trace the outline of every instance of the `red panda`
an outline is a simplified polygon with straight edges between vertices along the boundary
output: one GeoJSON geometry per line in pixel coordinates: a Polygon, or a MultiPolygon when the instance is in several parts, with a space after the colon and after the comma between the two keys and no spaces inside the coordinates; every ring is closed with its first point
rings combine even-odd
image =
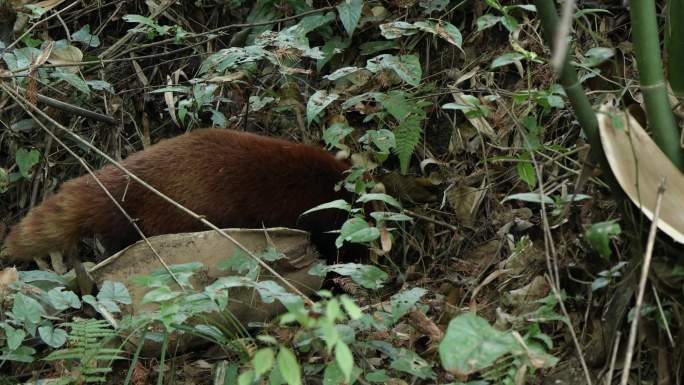
{"type": "MultiPolygon", "coordinates": [[[[334,237],[323,232],[339,229],[348,214],[341,210],[324,210],[301,216],[303,212],[320,204],[349,196],[344,188],[336,190],[335,185],[344,179],[344,173],[351,165],[318,147],[226,129],[202,129],[159,142],[143,151],[132,154],[120,164],[152,186],[221,228],[289,227],[309,231],[313,242],[327,259],[335,252],[334,237]]],[[[108,252],[115,252],[139,240],[139,234],[98,185],[90,174],[66,181],[57,192],[32,210],[23,220],[12,228],[5,240],[2,254],[13,260],[30,260],[57,251],[67,254],[74,252],[81,237],[98,234],[108,252]]],[[[95,172],[97,177],[137,224],[146,236],[206,230],[205,226],[129,178],[119,168],[109,165],[95,172]]]]}

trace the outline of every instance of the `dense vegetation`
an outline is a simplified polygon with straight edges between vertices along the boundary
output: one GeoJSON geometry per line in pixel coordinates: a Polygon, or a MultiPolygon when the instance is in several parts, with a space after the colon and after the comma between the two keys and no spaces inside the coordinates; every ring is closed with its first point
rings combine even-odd
{"type": "MultiPolygon", "coordinates": [[[[318,2],[298,0],[161,2],[116,0],[108,2],[50,0],[38,2],[0,0],[0,225],[11,226],[63,182],[107,163],[104,153],[117,161],[164,138],[206,127],[232,128],[320,145],[351,158],[354,165],[342,187],[357,193],[355,202],[337,201],[323,205],[350,213],[337,241],[365,244],[373,251],[368,261],[316,267],[316,272],[328,276],[323,288],[311,299],[292,294],[276,280],[260,281],[261,267],[248,253],[237,252],[225,266],[241,273],[200,288],[189,284],[202,267],[199,261],[132,277],[129,282],[105,282],[95,295],[78,296],[70,285],[71,275],[4,263],[0,278],[0,356],[1,384],[52,379],[57,383],[338,384],[501,384],[620,383],[680,383],[684,382],[681,243],[681,200],[666,193],[683,191],[679,99],[684,93],[680,62],[684,28],[676,23],[684,14],[684,2],[633,1],[631,10],[620,1],[586,2],[556,10],[553,0],[533,2],[420,0],[318,2]],[[250,287],[265,303],[282,302],[287,310],[270,323],[236,328],[237,332],[187,320],[206,312],[226,310],[229,288],[250,287]],[[630,123],[617,112],[626,111],[654,137],[653,152],[633,157],[655,171],[647,199],[635,198],[622,153],[611,146],[630,123]],[[169,337],[180,332],[201,337],[207,348],[176,354],[169,337]],[[153,310],[128,315],[132,286],[147,288],[144,300],[153,310]],[[135,338],[159,344],[155,353],[130,348],[124,342],[135,338]],[[382,177],[387,191],[379,192],[363,173],[382,177]],[[661,232],[649,238],[650,220],[662,215],[661,232]],[[369,214],[363,208],[366,202],[377,202],[384,208],[369,214]],[[669,177],[659,190],[660,170],[669,177]],[[599,111],[610,118],[596,120],[599,111]]],[[[83,256],[104,257],[97,241],[83,240],[83,256]]],[[[270,248],[255,256],[272,263],[283,256],[270,248]]]]}

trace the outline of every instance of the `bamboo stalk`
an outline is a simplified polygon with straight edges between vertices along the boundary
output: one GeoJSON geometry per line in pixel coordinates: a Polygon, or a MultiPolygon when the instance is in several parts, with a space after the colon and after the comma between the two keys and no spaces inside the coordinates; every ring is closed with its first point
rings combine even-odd
{"type": "MultiPolygon", "coordinates": [[[[684,170],[684,153],[679,145],[680,133],[674,119],[668,98],[666,84],[664,80],[657,24],[655,1],[651,0],[640,0],[630,2],[630,11],[632,23],[632,37],[634,44],[636,58],[649,127],[653,133],[654,140],[660,148],[680,170],[684,170]]],[[[673,71],[680,70],[673,67],[673,71]]]]}
{"type": "Polygon", "coordinates": [[[669,82],[676,96],[682,100],[684,97],[684,71],[680,70],[684,67],[684,23],[681,22],[684,17],[684,0],[669,0],[667,3],[667,23],[665,36],[666,38],[666,50],[668,67],[667,76],[669,82]]]}
{"type": "MultiPolygon", "coordinates": [[[[574,68],[570,62],[569,48],[566,44],[566,50],[559,73],[559,81],[563,87],[570,102],[575,115],[591,146],[591,161],[598,165],[604,174],[613,193],[617,196],[621,196],[621,190],[613,175],[602,148],[596,116],[591,104],[579,81],[574,68]]],[[[556,36],[556,30],[559,23],[559,18],[553,0],[534,0],[541,21],[543,36],[547,43],[555,49],[556,36]]]]}

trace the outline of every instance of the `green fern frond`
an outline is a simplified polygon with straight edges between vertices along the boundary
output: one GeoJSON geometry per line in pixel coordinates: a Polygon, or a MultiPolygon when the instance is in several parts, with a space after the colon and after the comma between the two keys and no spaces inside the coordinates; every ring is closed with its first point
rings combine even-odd
{"type": "Polygon", "coordinates": [[[111,361],[125,359],[122,349],[104,347],[106,343],[112,338],[117,336],[116,332],[112,329],[108,322],[103,320],[87,319],[64,324],[70,329],[68,336],[69,347],[51,353],[43,359],[47,361],[63,360],[72,361],[74,365],[74,372],[78,373],[78,382],[92,383],[106,381],[105,375],[111,371],[111,361]],[[101,362],[105,366],[98,366],[101,362]]]}
{"type": "Polygon", "coordinates": [[[419,142],[422,134],[422,123],[423,119],[418,114],[409,116],[403,121],[399,125],[394,131],[396,143],[395,152],[399,159],[400,163],[401,173],[406,175],[412,154],[419,142]]]}

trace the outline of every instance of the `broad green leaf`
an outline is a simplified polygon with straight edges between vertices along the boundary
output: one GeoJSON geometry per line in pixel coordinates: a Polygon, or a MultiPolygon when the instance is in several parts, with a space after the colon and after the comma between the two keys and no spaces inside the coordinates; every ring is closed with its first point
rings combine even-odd
{"type": "Polygon", "coordinates": [[[287,307],[296,305],[302,302],[300,297],[286,290],[278,283],[274,281],[269,280],[267,281],[263,281],[257,282],[252,285],[260,295],[261,299],[264,303],[272,303],[277,300],[287,307]]]}
{"type": "Polygon", "coordinates": [[[500,56],[493,60],[491,67],[493,69],[503,66],[508,65],[521,60],[525,58],[523,54],[516,52],[510,52],[512,53],[507,53],[500,56]]]}
{"type": "Polygon", "coordinates": [[[502,17],[501,21],[502,25],[507,28],[509,32],[513,32],[517,29],[519,24],[517,20],[512,16],[510,14],[506,14],[502,17]]]}
{"type": "Polygon", "coordinates": [[[392,91],[387,93],[378,93],[374,95],[376,100],[380,102],[390,115],[400,122],[403,122],[413,110],[413,105],[406,100],[406,93],[399,91],[392,91]]]}
{"type": "Polygon", "coordinates": [[[64,330],[59,328],[55,328],[51,325],[46,326],[42,326],[38,328],[39,334],[41,338],[45,343],[53,348],[58,348],[64,345],[66,341],[67,336],[67,332],[64,330]]]}
{"type": "Polygon", "coordinates": [[[495,329],[484,319],[472,313],[467,313],[451,319],[444,337],[439,346],[439,353],[443,367],[448,371],[467,375],[489,367],[498,359],[504,355],[520,349],[519,344],[511,334],[495,329]]]}
{"type": "Polygon", "coordinates": [[[238,376],[237,381],[237,385],[251,385],[254,381],[255,374],[253,370],[246,370],[238,376]]]}
{"type": "Polygon", "coordinates": [[[384,38],[389,39],[396,39],[402,36],[408,36],[416,34],[418,31],[416,27],[411,23],[406,22],[402,21],[393,21],[395,22],[385,23],[380,25],[381,34],[384,38]]]}
{"type": "Polygon", "coordinates": [[[157,25],[153,20],[147,17],[141,15],[133,14],[127,14],[122,17],[123,20],[132,23],[137,23],[153,27],[157,25]]]}
{"type": "Polygon", "coordinates": [[[273,366],[275,362],[275,354],[271,348],[262,348],[255,353],[252,361],[254,370],[257,378],[260,377],[269,371],[273,366]]]}
{"type": "Polygon", "coordinates": [[[123,284],[119,282],[105,281],[102,285],[101,289],[97,295],[98,300],[109,300],[114,302],[118,302],[124,304],[131,304],[132,302],[130,295],[127,289],[123,284]]]}
{"type": "Polygon", "coordinates": [[[516,170],[521,180],[525,182],[530,190],[532,190],[536,187],[537,181],[535,169],[532,163],[528,161],[521,161],[516,164],[516,170]]]}
{"type": "Polygon", "coordinates": [[[295,355],[286,347],[281,347],[277,359],[279,372],[288,385],[301,385],[301,370],[298,362],[295,355]]]}
{"type": "Polygon", "coordinates": [[[98,36],[91,34],[90,25],[84,25],[83,27],[71,35],[72,40],[86,44],[91,47],[98,47],[100,44],[100,40],[98,36]]]}
{"type": "Polygon", "coordinates": [[[350,297],[346,295],[341,295],[340,300],[346,311],[346,312],[352,320],[356,320],[362,318],[363,314],[361,310],[354,302],[350,297]]]}
{"type": "Polygon", "coordinates": [[[350,276],[354,282],[368,289],[377,289],[381,287],[388,278],[387,274],[376,266],[351,263],[339,264],[326,266],[321,269],[326,272],[331,271],[344,276],[350,276]]]}
{"type": "Polygon", "coordinates": [[[99,91],[106,91],[113,94],[114,90],[111,84],[105,81],[101,80],[87,80],[86,83],[88,86],[94,90],[99,91]]]}
{"type": "Polygon", "coordinates": [[[383,154],[389,154],[390,150],[396,146],[396,141],[394,133],[392,131],[386,129],[382,129],[378,130],[367,130],[365,134],[358,141],[374,145],[378,153],[383,154]]]}
{"type": "Polygon", "coordinates": [[[378,370],[370,372],[365,375],[366,380],[370,382],[381,383],[385,383],[387,382],[389,378],[386,373],[387,372],[384,369],[378,370]]]}
{"type": "Polygon", "coordinates": [[[215,109],[209,109],[212,114],[211,121],[212,119],[212,127],[226,128],[227,126],[227,120],[224,114],[221,112],[215,109]]]}
{"type": "Polygon", "coordinates": [[[432,364],[427,361],[414,352],[404,348],[402,348],[397,350],[396,354],[392,358],[393,360],[390,366],[393,369],[408,373],[421,379],[435,379],[435,374],[432,369],[432,364]]]}
{"type": "Polygon", "coordinates": [[[412,288],[412,289],[393,295],[390,301],[393,321],[395,322],[409,312],[420,299],[423,296],[427,293],[427,290],[420,288],[412,288]]]}
{"type": "Polygon", "coordinates": [[[348,125],[344,123],[337,122],[327,127],[323,133],[323,139],[326,144],[327,149],[338,147],[341,142],[350,134],[355,130],[348,125]]]}
{"type": "Polygon", "coordinates": [[[318,59],[316,63],[316,69],[320,72],[325,65],[336,55],[342,52],[349,47],[352,38],[344,38],[344,39],[339,36],[333,36],[332,38],[326,39],[325,43],[321,49],[324,56],[322,59],[318,59]]]}
{"type": "Polygon", "coordinates": [[[602,47],[594,47],[585,52],[585,60],[583,60],[581,64],[587,67],[595,67],[599,65],[613,57],[615,53],[614,49],[610,48],[602,47]]]}
{"type": "Polygon", "coordinates": [[[340,19],[348,35],[351,37],[361,17],[363,6],[363,0],[342,0],[336,7],[338,11],[340,19]]]}
{"type": "Polygon", "coordinates": [[[6,340],[6,344],[8,349],[13,351],[20,347],[21,344],[24,340],[26,336],[26,332],[22,329],[16,329],[7,323],[3,323],[2,327],[5,333],[6,340]]]}
{"type": "Polygon", "coordinates": [[[169,287],[160,287],[150,291],[146,293],[141,301],[142,304],[157,302],[161,302],[168,301],[177,297],[182,294],[180,292],[176,292],[172,291],[169,287]]]}
{"type": "Polygon", "coordinates": [[[418,56],[412,55],[408,55],[396,56],[387,54],[383,54],[368,60],[367,63],[366,68],[372,72],[376,73],[383,69],[391,69],[406,83],[413,86],[418,86],[422,77],[422,70],[418,56]]]}
{"type": "Polygon", "coordinates": [[[502,17],[489,14],[485,14],[477,19],[476,23],[477,25],[477,31],[479,32],[483,30],[491,27],[497,24],[502,19],[500,18],[502,17]]]}
{"type": "Polygon", "coordinates": [[[198,332],[205,335],[210,337],[217,341],[221,341],[225,340],[225,337],[220,329],[213,325],[199,324],[200,325],[195,325],[194,329],[198,332]]]}
{"type": "Polygon", "coordinates": [[[462,36],[458,28],[450,23],[445,21],[436,22],[428,21],[418,21],[413,24],[420,30],[431,33],[460,48],[462,45],[462,36]]]}
{"type": "Polygon", "coordinates": [[[14,298],[12,310],[12,313],[17,321],[37,324],[41,321],[41,316],[44,312],[44,308],[39,302],[32,298],[27,296],[19,292],[14,294],[14,298]]]}
{"type": "Polygon", "coordinates": [[[249,101],[249,105],[250,111],[254,112],[259,111],[265,107],[269,104],[275,101],[275,98],[271,97],[250,96],[249,101]]]}
{"type": "Polygon", "coordinates": [[[347,383],[350,383],[352,372],[354,365],[353,355],[347,344],[340,340],[338,340],[335,349],[335,355],[336,361],[340,369],[344,375],[347,383]]]}
{"type": "Polygon", "coordinates": [[[592,199],[593,198],[589,195],[583,194],[567,194],[567,195],[560,198],[561,202],[565,203],[576,202],[584,200],[592,199]]]}
{"type": "Polygon", "coordinates": [[[360,243],[370,242],[379,238],[380,234],[378,229],[370,226],[366,221],[360,218],[349,218],[343,225],[341,229],[340,234],[336,240],[336,246],[339,248],[343,246],[343,242],[360,243]]]}
{"type": "Polygon", "coordinates": [[[368,56],[376,54],[383,51],[397,49],[399,48],[399,44],[395,41],[381,40],[383,41],[372,41],[361,44],[359,47],[361,51],[360,54],[363,56],[368,56]]]}
{"type": "Polygon", "coordinates": [[[542,201],[546,204],[550,204],[552,205],[556,203],[549,197],[545,195],[543,196],[538,193],[518,193],[510,195],[503,199],[502,203],[511,200],[517,200],[534,203],[541,203],[542,201]]]}
{"type": "Polygon", "coordinates": [[[74,292],[70,291],[65,291],[63,287],[56,287],[48,291],[47,296],[52,307],[59,311],[65,310],[69,308],[79,309],[81,307],[81,303],[78,297],[74,292]]]}
{"type": "Polygon", "coordinates": [[[607,286],[608,286],[611,281],[608,279],[604,277],[599,277],[593,281],[591,285],[592,292],[593,291],[595,291],[607,286]]]}
{"type": "Polygon", "coordinates": [[[375,212],[370,213],[371,217],[372,217],[378,221],[411,221],[414,219],[409,216],[401,213],[387,212],[379,212],[373,211],[375,212]]]}
{"type": "Polygon", "coordinates": [[[369,193],[361,195],[358,199],[357,202],[361,203],[365,203],[376,200],[381,201],[387,204],[401,209],[402,207],[401,203],[397,200],[391,196],[383,193],[369,193]]]}
{"type": "Polygon", "coordinates": [[[40,281],[45,281],[51,283],[55,283],[63,286],[67,285],[67,281],[61,276],[55,273],[50,271],[36,270],[31,270],[27,271],[19,271],[19,280],[23,282],[30,283],[40,281]]]}
{"type": "Polygon", "coordinates": [[[16,72],[16,75],[22,75],[24,76],[28,73],[28,69],[32,63],[34,58],[38,57],[40,55],[41,51],[35,48],[25,47],[24,48],[16,49],[11,52],[6,52],[2,54],[2,57],[10,71],[16,72]]]}
{"type": "Polygon", "coordinates": [[[243,275],[251,280],[255,280],[259,270],[259,263],[242,250],[237,247],[231,257],[220,261],[217,265],[218,269],[222,271],[230,270],[243,275]]]}
{"type": "Polygon", "coordinates": [[[33,348],[26,346],[21,346],[15,350],[10,351],[3,349],[0,356],[0,360],[5,361],[13,361],[25,363],[30,363],[34,361],[33,355],[37,352],[33,348]]]}
{"type": "Polygon", "coordinates": [[[449,4],[449,0],[420,0],[419,5],[424,9],[423,13],[426,15],[430,15],[432,13],[436,11],[444,11],[449,4]]]}
{"type": "Polygon", "coordinates": [[[17,152],[15,156],[15,160],[19,169],[20,173],[24,178],[28,178],[30,169],[34,166],[38,164],[40,156],[40,152],[35,149],[27,150],[24,148],[20,148],[17,152]]]}
{"type": "Polygon", "coordinates": [[[347,211],[351,211],[351,205],[343,199],[339,199],[334,201],[325,203],[308,210],[300,215],[305,215],[312,212],[328,209],[339,209],[347,211]]]}
{"type": "Polygon", "coordinates": [[[307,121],[309,125],[319,113],[325,109],[328,105],[340,97],[335,93],[328,94],[328,92],[324,90],[318,90],[310,97],[307,103],[307,112],[306,110],[307,121]]]}
{"type": "Polygon", "coordinates": [[[599,253],[603,258],[609,258],[612,253],[610,246],[610,238],[621,234],[621,226],[614,220],[612,221],[606,221],[592,224],[585,232],[585,236],[587,240],[599,253]]]}
{"type": "Polygon", "coordinates": [[[330,74],[328,75],[323,76],[323,78],[328,80],[333,81],[340,79],[344,77],[352,74],[358,71],[362,70],[362,68],[351,66],[347,67],[343,67],[336,70],[330,74]]]}
{"type": "Polygon", "coordinates": [[[60,68],[51,73],[50,76],[58,79],[63,80],[78,90],[82,92],[87,95],[90,95],[90,89],[87,83],[76,73],[72,73],[64,70],[60,68]]]}

